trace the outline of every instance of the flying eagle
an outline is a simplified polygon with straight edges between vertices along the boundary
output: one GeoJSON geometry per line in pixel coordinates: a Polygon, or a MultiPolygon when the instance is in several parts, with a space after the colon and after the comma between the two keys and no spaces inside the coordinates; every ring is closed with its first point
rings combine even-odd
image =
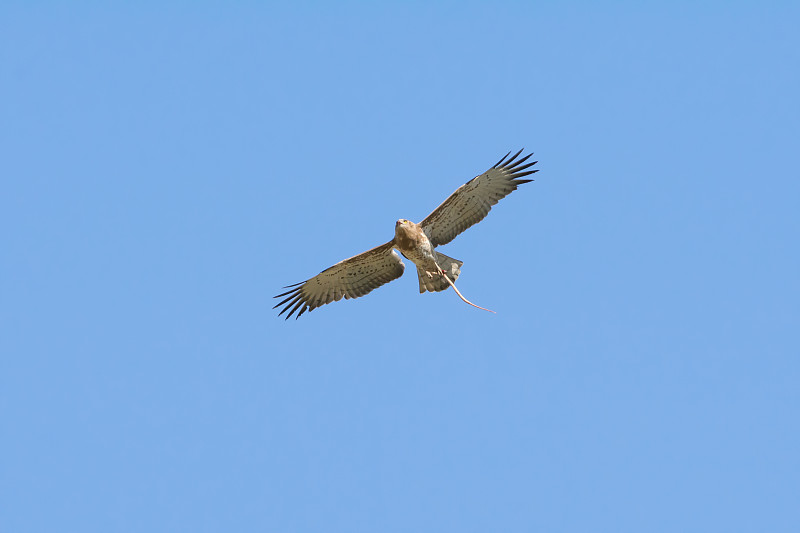
{"type": "Polygon", "coordinates": [[[274,297],[286,297],[273,308],[283,306],[279,316],[288,311],[286,320],[298,311],[296,318],[321,306],[344,298],[349,299],[364,296],[376,288],[398,278],[403,274],[405,266],[395,249],[417,266],[420,293],[442,291],[452,286],[460,298],[470,305],[487,310],[470,302],[459,292],[454,283],[459,276],[463,262],[449,257],[433,249],[450,242],[463,231],[485,218],[493,205],[516,189],[518,185],[533,181],[523,178],[539,170],[526,170],[538,162],[525,163],[532,154],[517,159],[522,150],[509,158],[510,152],[488,170],[460,187],[419,224],[403,219],[396,221],[394,238],[385,244],[340,262],[303,282],[285,287],[292,289],[274,297]]]}

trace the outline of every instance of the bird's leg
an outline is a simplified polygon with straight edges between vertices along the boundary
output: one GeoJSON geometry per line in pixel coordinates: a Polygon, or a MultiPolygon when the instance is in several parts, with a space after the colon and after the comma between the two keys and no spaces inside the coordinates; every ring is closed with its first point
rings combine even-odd
{"type": "Polygon", "coordinates": [[[445,280],[449,283],[460,298],[466,303],[474,307],[491,312],[496,314],[494,311],[484,308],[473,303],[466,299],[457,288],[454,283],[449,277],[444,270],[439,267],[439,274],[444,277],[445,280]]]}

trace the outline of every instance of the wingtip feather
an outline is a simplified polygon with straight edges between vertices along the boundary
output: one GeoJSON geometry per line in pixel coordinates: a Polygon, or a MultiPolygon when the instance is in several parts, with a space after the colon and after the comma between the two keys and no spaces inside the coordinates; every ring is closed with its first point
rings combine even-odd
{"type": "Polygon", "coordinates": [[[507,157],[511,154],[511,151],[509,151],[506,155],[501,158],[492,168],[496,168],[504,162],[507,157]]]}
{"type": "Polygon", "coordinates": [[[524,148],[522,148],[507,161],[505,166],[507,166],[509,165],[523,152],[524,148]]]}

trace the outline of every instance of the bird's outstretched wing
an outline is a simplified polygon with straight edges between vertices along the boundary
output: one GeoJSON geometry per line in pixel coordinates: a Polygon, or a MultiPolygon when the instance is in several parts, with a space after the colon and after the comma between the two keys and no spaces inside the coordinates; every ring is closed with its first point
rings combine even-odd
{"type": "Polygon", "coordinates": [[[401,276],[405,267],[400,257],[393,249],[394,240],[338,263],[306,281],[285,287],[293,289],[274,297],[284,299],[272,308],[283,307],[278,316],[288,311],[286,319],[299,310],[296,319],[306,311],[312,311],[316,308],[342,298],[351,299],[366,295],[374,289],[401,276]]]}
{"type": "Polygon", "coordinates": [[[525,164],[532,154],[516,159],[523,152],[521,150],[508,159],[510,152],[491,168],[460,187],[427,217],[420,224],[434,246],[447,244],[462,232],[485,218],[493,205],[516,189],[518,185],[530,182],[530,179],[519,179],[539,171],[527,169],[537,163],[537,161],[525,164]]]}

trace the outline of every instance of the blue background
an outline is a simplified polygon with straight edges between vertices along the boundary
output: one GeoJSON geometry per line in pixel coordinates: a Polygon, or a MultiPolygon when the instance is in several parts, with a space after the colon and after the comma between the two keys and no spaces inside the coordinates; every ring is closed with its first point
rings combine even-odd
{"type": "Polygon", "coordinates": [[[0,531],[483,532],[800,531],[800,361],[800,232],[798,154],[800,134],[800,8],[781,3],[561,4],[510,3],[292,4],[47,5],[11,2],[0,8],[0,327],[0,531]],[[451,292],[419,295],[414,272],[356,301],[341,301],[285,323],[271,308],[282,286],[304,280],[340,260],[389,240],[397,218],[422,219],[458,186],[522,146],[535,152],[540,173],[442,251],[466,262],[458,285],[470,300],[499,312],[495,316],[466,306],[451,292]]]}

